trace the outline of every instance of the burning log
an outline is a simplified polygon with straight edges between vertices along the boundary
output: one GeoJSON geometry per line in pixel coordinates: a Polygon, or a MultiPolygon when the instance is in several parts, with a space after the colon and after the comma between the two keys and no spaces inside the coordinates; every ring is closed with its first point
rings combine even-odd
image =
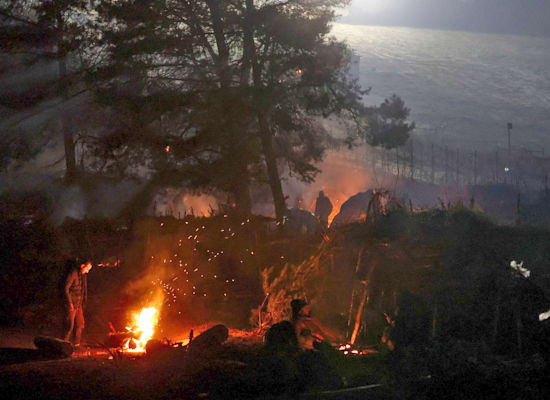
{"type": "Polygon", "coordinates": [[[131,325],[126,327],[126,331],[118,332],[110,322],[109,325],[111,329],[104,343],[105,348],[119,348],[126,352],[139,353],[145,352],[145,344],[152,338],[156,326],[158,322],[158,310],[154,307],[145,307],[138,313],[133,316],[134,321],[131,325]]]}
{"type": "Polygon", "coordinates": [[[132,344],[139,340],[139,334],[135,332],[131,331],[127,331],[123,332],[109,332],[109,333],[104,343],[106,347],[111,348],[120,348],[124,347],[128,343],[129,348],[132,348],[132,344]]]}

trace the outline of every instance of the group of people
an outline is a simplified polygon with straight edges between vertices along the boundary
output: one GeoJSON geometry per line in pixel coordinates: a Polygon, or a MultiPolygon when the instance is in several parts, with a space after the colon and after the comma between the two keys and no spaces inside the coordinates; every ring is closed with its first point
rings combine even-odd
{"type": "MultiPolygon", "coordinates": [[[[309,304],[304,299],[293,299],[290,304],[292,311],[291,321],[276,324],[271,333],[278,336],[275,341],[280,343],[279,332],[286,331],[286,335],[284,341],[288,340],[299,348],[305,350],[314,350],[319,343],[337,344],[341,337],[336,333],[322,324],[319,320],[312,316],[309,304]]],[[[66,326],[64,340],[72,342],[76,348],[80,345],[83,330],[85,325],[84,310],[87,299],[87,275],[92,268],[92,263],[88,261],[80,263],[74,260],[67,260],[66,265],[66,271],[64,283],[64,293],[66,309],[66,326]]],[[[267,337],[267,341],[272,340],[267,337]]]]}

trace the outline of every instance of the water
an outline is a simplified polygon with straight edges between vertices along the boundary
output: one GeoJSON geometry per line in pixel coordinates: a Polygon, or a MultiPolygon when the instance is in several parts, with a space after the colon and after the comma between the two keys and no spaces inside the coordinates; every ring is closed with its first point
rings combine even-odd
{"type": "Polygon", "coordinates": [[[411,118],[417,122],[416,134],[426,136],[433,141],[469,149],[493,150],[498,146],[507,148],[508,142],[506,123],[513,122],[512,147],[539,151],[545,146],[547,155],[550,151],[550,38],[487,34],[395,27],[382,27],[334,24],[333,33],[337,38],[346,40],[361,58],[360,81],[364,87],[372,87],[371,93],[366,99],[367,103],[374,104],[395,93],[401,96],[411,110],[411,118]]]}

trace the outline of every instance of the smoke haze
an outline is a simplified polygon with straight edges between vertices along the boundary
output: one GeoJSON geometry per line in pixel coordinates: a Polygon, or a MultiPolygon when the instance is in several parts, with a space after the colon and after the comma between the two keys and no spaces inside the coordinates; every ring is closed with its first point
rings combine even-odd
{"type": "Polygon", "coordinates": [[[471,31],[480,32],[506,33],[546,36],[550,36],[550,3],[546,0],[531,0],[527,1],[511,0],[354,0],[345,17],[341,19],[343,23],[416,27],[471,31]]]}

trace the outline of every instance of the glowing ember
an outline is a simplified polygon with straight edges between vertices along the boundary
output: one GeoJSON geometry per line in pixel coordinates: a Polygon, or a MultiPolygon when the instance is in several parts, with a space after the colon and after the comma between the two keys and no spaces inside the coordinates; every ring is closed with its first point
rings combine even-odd
{"type": "Polygon", "coordinates": [[[150,307],[146,308],[143,308],[140,313],[134,315],[134,323],[133,327],[126,327],[127,330],[135,334],[135,337],[127,340],[124,345],[125,351],[134,352],[144,352],[146,343],[151,339],[154,333],[154,330],[158,322],[158,310],[154,307],[150,307]]]}
{"type": "Polygon", "coordinates": [[[354,347],[350,344],[343,344],[338,347],[339,352],[340,351],[345,355],[364,355],[377,353],[377,351],[372,349],[364,348],[366,349],[359,349],[354,347]]]}

